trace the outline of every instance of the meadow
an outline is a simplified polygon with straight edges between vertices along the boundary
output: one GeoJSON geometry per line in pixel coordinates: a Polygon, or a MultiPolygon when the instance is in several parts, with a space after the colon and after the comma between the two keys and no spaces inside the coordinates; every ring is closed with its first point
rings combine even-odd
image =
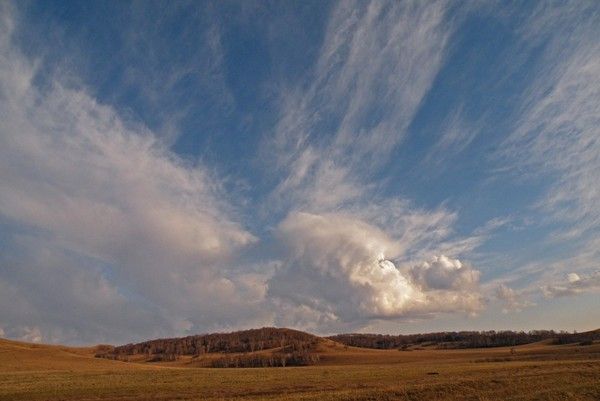
{"type": "Polygon", "coordinates": [[[317,365],[302,367],[250,368],[197,368],[190,359],[181,358],[174,362],[140,363],[94,358],[97,348],[78,348],[30,344],[0,339],[0,400],[212,400],[517,400],[600,400],[600,344],[585,345],[555,345],[545,342],[514,347],[445,350],[422,348],[409,351],[364,349],[345,346],[325,339],[319,346],[320,361],[317,365]]]}

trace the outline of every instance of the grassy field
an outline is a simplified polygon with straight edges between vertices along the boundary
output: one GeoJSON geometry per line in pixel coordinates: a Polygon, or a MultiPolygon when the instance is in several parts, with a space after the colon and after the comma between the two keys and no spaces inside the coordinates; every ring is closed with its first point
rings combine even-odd
{"type": "Polygon", "coordinates": [[[196,368],[191,360],[157,364],[124,362],[93,358],[96,349],[26,344],[0,339],[0,400],[302,400],[563,400],[600,400],[600,343],[591,346],[535,344],[520,347],[467,350],[441,350],[425,349],[409,351],[356,349],[324,340],[319,350],[321,361],[317,366],[284,368],[225,369],[196,368]]]}

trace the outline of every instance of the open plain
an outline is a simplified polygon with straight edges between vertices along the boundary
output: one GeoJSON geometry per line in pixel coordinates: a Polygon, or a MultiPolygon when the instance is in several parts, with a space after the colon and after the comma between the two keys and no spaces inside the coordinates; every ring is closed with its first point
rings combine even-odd
{"type": "Polygon", "coordinates": [[[94,358],[97,347],[79,348],[24,343],[0,339],[0,400],[79,400],[317,400],[574,400],[600,400],[600,344],[584,345],[552,345],[547,342],[518,346],[481,349],[443,350],[422,348],[409,351],[364,349],[345,346],[325,339],[316,348],[321,360],[316,365],[303,367],[249,368],[197,368],[191,359],[181,358],[174,362],[138,363],[94,358]]]}

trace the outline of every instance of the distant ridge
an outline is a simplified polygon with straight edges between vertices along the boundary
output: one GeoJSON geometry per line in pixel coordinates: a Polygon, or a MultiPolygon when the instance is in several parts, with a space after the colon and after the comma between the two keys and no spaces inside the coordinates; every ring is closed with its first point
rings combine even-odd
{"type": "Polygon", "coordinates": [[[481,348],[511,346],[528,344],[545,340],[551,340],[555,344],[590,343],[600,339],[600,329],[579,333],[558,332],[551,330],[536,330],[527,332],[503,331],[476,331],[442,332],[420,334],[400,335],[365,334],[356,333],[335,335],[326,338],[345,345],[357,347],[379,349],[408,348],[412,346],[428,345],[438,348],[481,348]]]}

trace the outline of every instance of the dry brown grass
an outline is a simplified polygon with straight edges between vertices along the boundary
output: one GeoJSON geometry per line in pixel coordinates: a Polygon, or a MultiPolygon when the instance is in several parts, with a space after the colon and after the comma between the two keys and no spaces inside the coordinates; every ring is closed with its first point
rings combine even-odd
{"type": "Polygon", "coordinates": [[[457,400],[576,400],[600,401],[600,343],[589,346],[536,344],[516,347],[514,353],[508,348],[457,350],[438,350],[428,349],[409,351],[357,349],[326,341],[319,346],[321,361],[318,366],[285,368],[223,369],[196,368],[197,361],[182,359],[176,362],[155,364],[123,362],[94,358],[95,348],[75,348],[56,346],[36,345],[0,340],[0,400],[222,400],[226,399],[247,400],[457,400]]]}

